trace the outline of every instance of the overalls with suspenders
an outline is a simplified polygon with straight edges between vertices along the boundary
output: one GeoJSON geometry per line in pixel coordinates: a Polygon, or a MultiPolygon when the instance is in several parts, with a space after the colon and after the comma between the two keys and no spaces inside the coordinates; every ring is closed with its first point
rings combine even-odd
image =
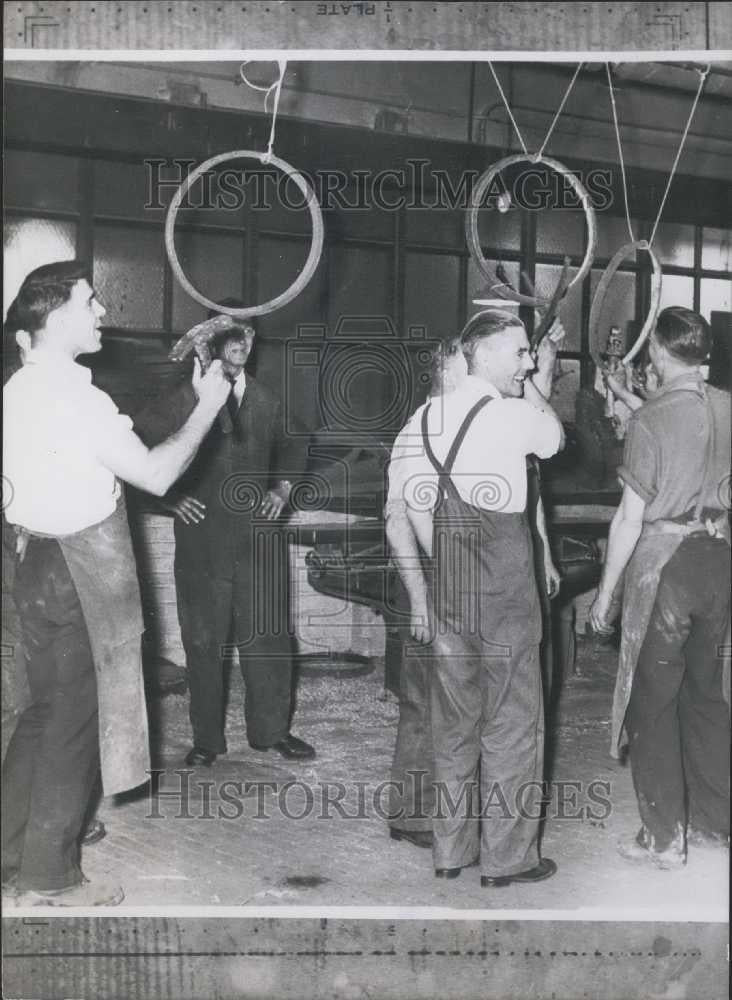
{"type": "MultiPolygon", "coordinates": [[[[431,705],[435,766],[434,868],[465,867],[480,858],[481,874],[489,876],[512,875],[538,865],[539,816],[542,796],[544,725],[540,662],[541,618],[528,513],[486,510],[463,501],[451,477],[453,465],[473,419],[493,398],[486,395],[468,413],[442,465],[435,456],[428,437],[428,406],[422,416],[422,434],[425,452],[438,474],[440,499],[434,512],[432,594],[435,618],[431,705]]],[[[486,472],[486,493],[496,492],[497,478],[486,472]]]]}

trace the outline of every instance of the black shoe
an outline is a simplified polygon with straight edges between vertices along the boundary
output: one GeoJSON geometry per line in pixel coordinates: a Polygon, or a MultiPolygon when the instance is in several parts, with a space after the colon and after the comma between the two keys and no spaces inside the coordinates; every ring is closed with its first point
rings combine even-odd
{"type": "Polygon", "coordinates": [[[315,749],[310,745],[304,741],[290,734],[289,734],[281,740],[270,746],[265,746],[250,744],[252,748],[258,751],[265,751],[272,749],[277,751],[283,758],[303,760],[315,758],[316,754],[315,749]]]}
{"type": "Polygon", "coordinates": [[[464,866],[449,868],[439,868],[435,869],[435,875],[437,878],[454,879],[458,877],[463,867],[475,867],[478,863],[478,859],[476,859],[464,866]]]}
{"type": "Polygon", "coordinates": [[[431,831],[411,831],[392,827],[390,830],[390,839],[397,841],[407,841],[420,848],[431,848],[433,845],[433,835],[431,831]]]}
{"type": "Polygon", "coordinates": [[[190,766],[202,766],[209,767],[213,764],[217,757],[217,753],[194,746],[185,757],[185,763],[190,766]]]}
{"type": "Polygon", "coordinates": [[[557,872],[557,864],[550,859],[546,858],[540,860],[539,864],[531,869],[511,875],[501,876],[481,876],[481,888],[498,888],[507,886],[513,883],[528,883],[540,881],[549,878],[557,872]]]}
{"type": "Polygon", "coordinates": [[[89,846],[99,842],[106,836],[106,829],[103,822],[95,819],[88,826],[80,839],[81,846],[89,846]]]}

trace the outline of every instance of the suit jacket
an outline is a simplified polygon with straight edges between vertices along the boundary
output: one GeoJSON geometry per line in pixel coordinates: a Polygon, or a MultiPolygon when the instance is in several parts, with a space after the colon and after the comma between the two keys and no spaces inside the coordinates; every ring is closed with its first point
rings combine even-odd
{"type": "MultiPolygon", "coordinates": [[[[188,525],[175,518],[176,548],[176,568],[184,566],[221,578],[230,578],[238,561],[252,558],[255,532],[276,532],[277,525],[254,517],[268,489],[280,479],[295,480],[302,474],[306,450],[301,438],[287,436],[281,402],[274,393],[247,375],[245,393],[231,433],[225,433],[218,418],[204,439],[192,463],[170,492],[192,495],[207,506],[203,523],[188,525]]],[[[182,426],[196,405],[196,397],[190,382],[185,380],[135,416],[135,429],[148,447],[160,443],[182,426]]]]}

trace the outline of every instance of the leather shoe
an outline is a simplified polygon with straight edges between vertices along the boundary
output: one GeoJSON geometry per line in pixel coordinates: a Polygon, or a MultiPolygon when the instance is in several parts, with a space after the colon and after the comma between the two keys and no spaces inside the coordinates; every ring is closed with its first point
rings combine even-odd
{"type": "Polygon", "coordinates": [[[213,764],[217,757],[217,753],[194,746],[185,757],[185,763],[190,766],[202,766],[209,767],[213,764]]]}
{"type": "Polygon", "coordinates": [[[272,749],[278,752],[283,758],[302,760],[311,759],[316,756],[315,749],[307,743],[291,734],[287,734],[283,739],[270,746],[264,746],[251,744],[252,748],[259,751],[265,751],[272,749]]]}
{"type": "Polygon", "coordinates": [[[406,830],[392,827],[390,830],[390,839],[397,841],[406,841],[420,848],[431,848],[433,845],[433,835],[431,831],[406,830]]]}
{"type": "Polygon", "coordinates": [[[459,877],[463,867],[475,867],[478,863],[478,859],[476,859],[465,866],[448,868],[435,868],[435,875],[437,878],[452,879],[459,877]]]}
{"type": "Polygon", "coordinates": [[[542,858],[538,865],[531,869],[511,875],[501,876],[481,876],[481,888],[499,888],[507,886],[513,883],[530,883],[540,881],[549,878],[557,872],[557,864],[550,859],[542,858]]]}
{"type": "Polygon", "coordinates": [[[88,826],[80,839],[81,846],[89,846],[102,840],[106,835],[106,828],[102,821],[95,819],[88,826]]]}

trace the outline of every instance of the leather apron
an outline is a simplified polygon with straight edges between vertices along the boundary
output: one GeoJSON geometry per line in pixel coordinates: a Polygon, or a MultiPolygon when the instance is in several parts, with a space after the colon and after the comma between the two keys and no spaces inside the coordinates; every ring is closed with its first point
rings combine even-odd
{"type": "Polygon", "coordinates": [[[145,783],[149,778],[150,765],[148,727],[141,654],[141,637],[144,629],[136,567],[130,536],[124,499],[120,495],[115,512],[103,521],[70,535],[56,536],[78,594],[89,636],[96,672],[98,703],[100,756],[104,795],[117,794],[145,783]]]}
{"type": "MultiPolygon", "coordinates": [[[[635,669],[653,609],[662,571],[681,544],[690,534],[708,531],[702,521],[703,505],[713,474],[713,460],[715,440],[715,425],[713,411],[705,394],[709,432],[707,438],[705,464],[699,496],[695,508],[678,519],[665,519],[644,523],[641,535],[624,574],[623,591],[621,645],[612,709],[610,755],[617,759],[628,741],[624,729],[624,722],[630,697],[635,669]]],[[[720,511],[713,511],[712,516],[718,515],[720,511]]]]}

